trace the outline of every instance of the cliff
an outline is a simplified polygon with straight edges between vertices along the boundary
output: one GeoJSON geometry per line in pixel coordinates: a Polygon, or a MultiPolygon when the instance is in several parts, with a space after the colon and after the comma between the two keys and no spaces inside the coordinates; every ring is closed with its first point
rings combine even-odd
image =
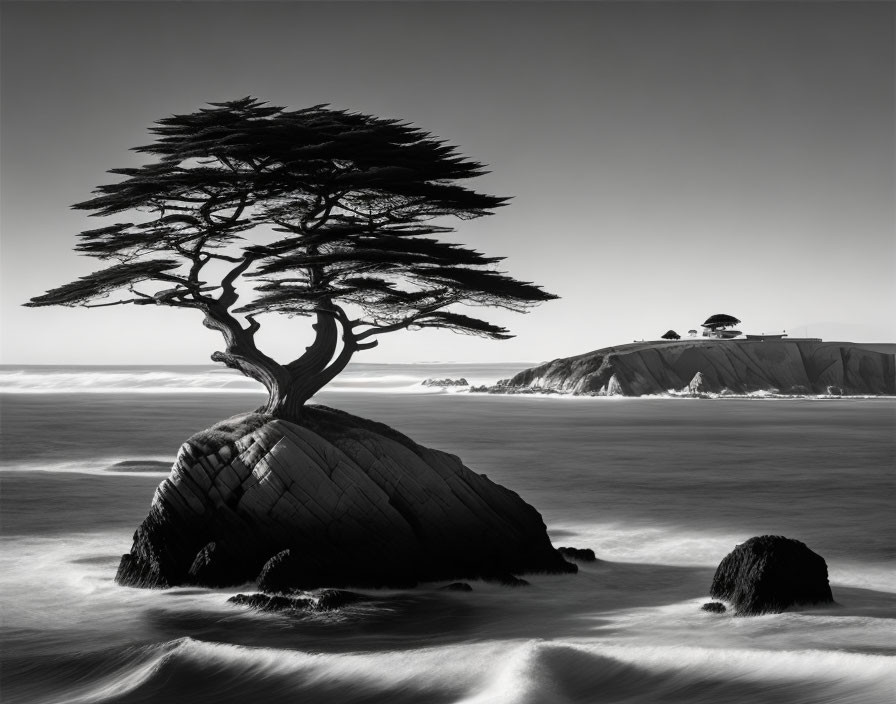
{"type": "Polygon", "coordinates": [[[742,394],[760,391],[787,394],[896,395],[896,369],[892,352],[881,351],[881,347],[843,342],[800,341],[698,340],[665,341],[637,343],[602,349],[573,357],[558,359],[526,370],[500,383],[495,392],[542,389],[578,394],[637,396],[681,391],[695,393],[731,393],[742,394]]]}
{"type": "Polygon", "coordinates": [[[320,406],[306,408],[301,422],[292,423],[252,414],[232,419],[190,438],[181,448],[168,478],[158,486],[148,516],[135,532],[132,550],[122,557],[116,580],[127,586],[164,587],[186,584],[221,586],[257,581],[264,590],[345,586],[400,586],[422,581],[468,577],[508,578],[511,573],[576,571],[551,545],[540,514],[513,492],[466,468],[457,457],[421,446],[387,426],[320,406]]]}

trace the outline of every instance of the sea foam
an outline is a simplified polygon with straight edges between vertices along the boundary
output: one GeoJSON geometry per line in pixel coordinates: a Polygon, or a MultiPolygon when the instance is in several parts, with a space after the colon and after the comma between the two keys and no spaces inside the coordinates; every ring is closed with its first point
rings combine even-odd
{"type": "MultiPolygon", "coordinates": [[[[258,382],[229,369],[201,367],[168,369],[110,368],[85,368],[33,367],[11,368],[0,368],[0,394],[154,394],[265,393],[264,387],[258,382]]],[[[367,369],[362,366],[350,366],[326,387],[326,392],[445,394],[445,388],[423,386],[422,382],[433,374],[426,368],[417,369],[410,365],[413,373],[390,373],[367,369]]]]}
{"type": "Polygon", "coordinates": [[[344,702],[394,701],[403,702],[448,701],[460,704],[521,704],[533,702],[593,702],[598,692],[601,703],[640,701],[648,690],[652,701],[700,703],[761,701],[793,704],[818,701],[883,702],[896,684],[892,658],[872,655],[801,650],[794,651],[635,646],[533,640],[463,644],[456,646],[363,653],[329,654],[223,644],[185,638],[148,648],[119,670],[64,700],[70,702],[104,702],[125,696],[162,698],[174,694],[173,686],[186,675],[205,683],[203,700],[212,701],[225,692],[238,693],[252,681],[259,698],[281,700],[283,692],[304,702],[337,701],[344,702]]]}

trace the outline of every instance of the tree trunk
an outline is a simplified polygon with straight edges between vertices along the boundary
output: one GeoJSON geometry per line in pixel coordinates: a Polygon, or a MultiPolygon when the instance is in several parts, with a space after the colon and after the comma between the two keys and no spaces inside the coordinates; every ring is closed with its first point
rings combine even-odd
{"type": "Polygon", "coordinates": [[[204,325],[221,333],[226,343],[226,351],[216,351],[211,357],[212,361],[220,362],[263,384],[272,398],[278,394],[278,390],[288,383],[290,377],[288,371],[280,364],[260,351],[255,344],[254,335],[259,325],[253,321],[248,328],[244,328],[225,308],[218,306],[207,306],[202,310],[205,314],[204,325]]]}
{"type": "Polygon", "coordinates": [[[273,388],[269,388],[269,399],[263,411],[283,420],[295,420],[300,418],[304,404],[344,369],[358,347],[348,327],[342,324],[342,350],[334,357],[339,346],[339,318],[334,310],[323,310],[317,314],[317,320],[313,327],[316,332],[315,340],[301,357],[285,366],[286,378],[276,384],[273,388]]]}
{"type": "Polygon", "coordinates": [[[303,407],[308,400],[344,369],[354,353],[360,348],[347,324],[344,312],[326,300],[322,305],[313,328],[316,332],[315,339],[300,357],[286,365],[281,365],[260,351],[255,344],[254,335],[259,325],[252,320],[246,329],[222,307],[210,306],[205,309],[205,325],[222,333],[227,344],[226,351],[213,353],[212,359],[262,383],[268,391],[268,401],[258,412],[286,420],[298,420],[301,416],[303,407]],[[340,339],[340,325],[342,329],[342,348],[337,355],[340,339]]]}
{"type": "Polygon", "coordinates": [[[284,383],[269,391],[269,398],[267,403],[260,411],[280,419],[295,421],[301,417],[303,406],[322,388],[323,384],[315,383],[315,375],[294,377],[284,383]]]}

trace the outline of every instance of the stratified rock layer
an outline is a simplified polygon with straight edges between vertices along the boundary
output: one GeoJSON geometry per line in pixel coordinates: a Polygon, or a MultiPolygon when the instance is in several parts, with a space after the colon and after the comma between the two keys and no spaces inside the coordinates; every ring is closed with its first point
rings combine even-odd
{"type": "Polygon", "coordinates": [[[467,469],[457,457],[420,446],[389,427],[323,407],[307,407],[299,424],[253,415],[235,418],[191,438],[183,445],[169,476],[158,486],[149,514],[135,533],[131,553],[123,556],[116,579],[125,586],[166,587],[189,583],[216,587],[260,580],[271,589],[403,585],[418,581],[495,576],[525,572],[575,572],[552,546],[539,513],[516,494],[467,469]]]}
{"type": "Polygon", "coordinates": [[[833,603],[833,596],[829,585],[826,561],[801,542],[781,536],[767,536],[753,537],[739,545],[723,559],[716,571],[710,590],[711,597],[726,600],[734,606],[736,615],[742,616],[781,612],[795,605],[833,603]]]}
{"type": "Polygon", "coordinates": [[[763,391],[785,394],[896,395],[896,365],[893,354],[852,343],[838,342],[798,341],[698,340],[639,343],[606,348],[573,357],[558,359],[523,371],[492,389],[497,392],[511,392],[515,389],[544,389],[580,394],[637,396],[675,391],[695,394],[728,392],[742,394],[763,391]]]}

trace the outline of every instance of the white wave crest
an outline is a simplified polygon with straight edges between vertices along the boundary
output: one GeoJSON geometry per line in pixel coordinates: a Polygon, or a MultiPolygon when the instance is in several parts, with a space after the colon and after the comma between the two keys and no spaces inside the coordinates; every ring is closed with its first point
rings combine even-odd
{"type": "MultiPolygon", "coordinates": [[[[220,367],[138,368],[7,367],[0,369],[0,394],[84,394],[150,393],[154,394],[237,393],[265,393],[261,384],[232,370],[220,367]]],[[[322,391],[330,393],[400,393],[435,394],[465,392],[467,388],[443,388],[422,385],[425,379],[438,375],[439,369],[425,366],[404,365],[397,368],[379,364],[377,369],[367,369],[350,366],[322,391]]]]}
{"type": "Polygon", "coordinates": [[[186,663],[203,671],[223,673],[231,680],[283,678],[300,700],[302,692],[323,683],[354,693],[365,692],[372,701],[374,694],[400,692],[425,702],[434,693],[441,702],[448,693],[457,704],[515,704],[552,701],[594,701],[595,692],[606,702],[658,701],[678,702],[751,701],[886,701],[896,684],[892,657],[814,650],[726,649],[684,646],[615,645],[534,640],[484,643],[370,653],[328,654],[203,642],[186,637],[151,648],[135,663],[65,701],[74,702],[103,702],[131,693],[165,666],[170,670],[186,663]]]}
{"type": "Polygon", "coordinates": [[[28,368],[13,370],[0,370],[0,393],[169,393],[222,392],[227,393],[260,392],[264,389],[258,382],[229,370],[198,368],[194,370],[115,370],[111,369],[77,370],[28,368]]]}

